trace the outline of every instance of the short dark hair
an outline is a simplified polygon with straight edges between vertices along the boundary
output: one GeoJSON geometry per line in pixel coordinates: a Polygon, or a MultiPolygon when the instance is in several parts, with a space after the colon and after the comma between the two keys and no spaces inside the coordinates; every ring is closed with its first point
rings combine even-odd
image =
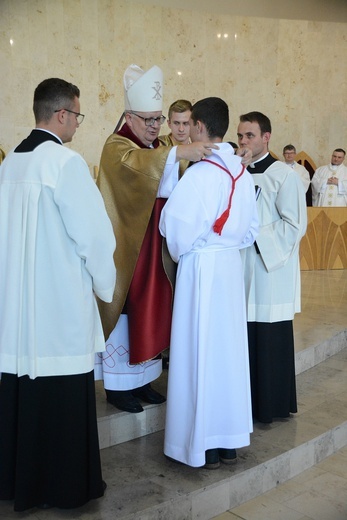
{"type": "Polygon", "coordinates": [[[177,113],[181,113],[192,110],[192,104],[189,100],[179,99],[172,103],[169,108],[168,115],[168,119],[170,120],[173,112],[177,113]]]}
{"type": "Polygon", "coordinates": [[[294,151],[296,154],[296,149],[294,145],[290,144],[289,144],[285,146],[284,146],[283,150],[283,154],[287,151],[294,151]]]}
{"type": "Polygon", "coordinates": [[[333,151],[335,152],[344,153],[342,154],[346,155],[346,151],[345,150],[341,148],[338,148],[333,151]]]}
{"type": "Polygon", "coordinates": [[[228,129],[229,123],[229,112],[228,105],[221,98],[215,97],[208,97],[195,103],[192,108],[191,118],[195,125],[199,119],[206,127],[207,132],[210,138],[214,138],[216,137],[223,138],[228,129]]]}
{"type": "Polygon", "coordinates": [[[79,98],[80,94],[78,87],[62,79],[56,78],[50,78],[41,82],[36,88],[34,94],[33,109],[36,123],[41,122],[49,122],[55,110],[58,110],[63,108],[68,109],[72,108],[73,103],[76,97],[79,98]]]}
{"type": "Polygon", "coordinates": [[[246,114],[240,115],[240,122],[249,122],[253,123],[254,122],[258,123],[260,128],[261,132],[262,135],[267,132],[271,133],[272,130],[271,125],[270,119],[265,115],[260,112],[254,111],[253,111],[246,114]]]}

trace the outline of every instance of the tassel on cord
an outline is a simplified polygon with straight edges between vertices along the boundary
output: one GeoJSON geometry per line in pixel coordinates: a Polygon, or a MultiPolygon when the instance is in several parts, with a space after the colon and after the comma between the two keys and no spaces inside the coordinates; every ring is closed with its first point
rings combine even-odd
{"type": "Polygon", "coordinates": [[[215,222],[213,226],[213,231],[219,235],[221,235],[223,228],[229,216],[230,212],[229,206],[223,213],[215,222]]]}

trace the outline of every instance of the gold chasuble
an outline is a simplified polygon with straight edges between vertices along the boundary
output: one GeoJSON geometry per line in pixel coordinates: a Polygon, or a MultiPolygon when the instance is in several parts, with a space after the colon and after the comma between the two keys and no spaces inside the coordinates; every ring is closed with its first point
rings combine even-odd
{"type": "Polygon", "coordinates": [[[166,199],[157,199],[158,187],[171,147],[162,146],[157,138],[153,144],[154,148],[148,148],[138,140],[125,123],[119,132],[110,136],[106,142],[102,153],[97,184],[103,197],[107,211],[112,223],[117,242],[114,259],[117,270],[117,281],[112,303],[98,302],[106,340],[114,328],[122,311],[128,315],[130,352],[130,363],[134,364],[152,359],[169,346],[170,337],[173,284],[175,273],[175,266],[168,254],[161,251],[163,242],[158,226],[161,209],[166,199]]]}

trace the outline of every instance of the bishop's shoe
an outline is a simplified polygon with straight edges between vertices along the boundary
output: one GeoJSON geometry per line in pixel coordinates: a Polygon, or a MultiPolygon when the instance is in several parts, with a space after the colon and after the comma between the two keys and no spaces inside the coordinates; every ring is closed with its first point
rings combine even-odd
{"type": "Polygon", "coordinates": [[[131,390],[124,391],[120,391],[108,390],[105,389],[107,401],[114,406],[120,410],[125,411],[131,413],[139,413],[143,411],[143,408],[138,399],[134,397],[131,390]]]}
{"type": "Polygon", "coordinates": [[[166,398],[151,387],[150,383],[149,383],[145,385],[136,389],[132,390],[132,395],[136,398],[140,399],[145,402],[152,404],[160,404],[165,402],[166,398]]]}

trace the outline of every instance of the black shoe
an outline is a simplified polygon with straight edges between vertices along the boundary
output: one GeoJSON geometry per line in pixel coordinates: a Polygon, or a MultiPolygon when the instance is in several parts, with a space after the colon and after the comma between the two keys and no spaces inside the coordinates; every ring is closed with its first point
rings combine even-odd
{"type": "Polygon", "coordinates": [[[220,461],[226,464],[232,464],[236,462],[237,461],[237,457],[236,450],[234,449],[229,449],[221,448],[219,449],[218,449],[220,461]]]}
{"type": "Polygon", "coordinates": [[[135,397],[140,399],[145,402],[152,404],[160,404],[165,402],[166,398],[156,391],[151,387],[150,383],[149,383],[145,385],[136,389],[132,390],[132,395],[135,397]]]}
{"type": "Polygon", "coordinates": [[[216,469],[220,466],[219,453],[218,448],[214,448],[216,449],[210,449],[205,451],[205,464],[204,468],[209,469],[216,469]]]}
{"type": "Polygon", "coordinates": [[[107,401],[114,406],[119,409],[131,413],[139,413],[143,411],[143,408],[140,403],[132,394],[131,390],[123,391],[106,390],[107,401]]]}
{"type": "Polygon", "coordinates": [[[41,503],[37,505],[37,508],[47,510],[45,509],[49,509],[53,507],[54,506],[49,505],[51,504],[45,503],[41,503]]]}

